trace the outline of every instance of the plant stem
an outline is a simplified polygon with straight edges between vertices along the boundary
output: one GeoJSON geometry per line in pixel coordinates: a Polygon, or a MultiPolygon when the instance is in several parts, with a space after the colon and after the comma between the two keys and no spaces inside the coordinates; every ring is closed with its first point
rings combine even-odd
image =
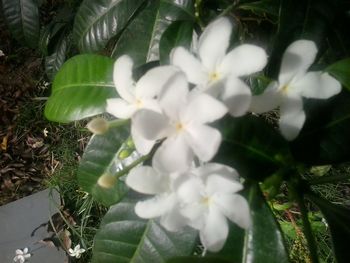
{"type": "Polygon", "coordinates": [[[308,244],[309,250],[310,255],[312,263],[319,263],[317,252],[317,248],[312,230],[308,217],[308,212],[304,202],[304,200],[301,194],[297,191],[295,191],[295,196],[301,213],[301,217],[303,225],[304,234],[308,244]]]}
{"type": "Polygon", "coordinates": [[[141,163],[147,160],[151,157],[153,153],[151,151],[151,153],[141,157],[137,160],[132,163],[120,171],[115,174],[116,178],[118,178],[124,175],[130,171],[132,169],[141,163]]]}
{"type": "Polygon", "coordinates": [[[240,0],[235,0],[233,3],[224,10],[223,11],[220,15],[221,16],[225,16],[235,7],[239,4],[240,0]]]}
{"type": "Polygon", "coordinates": [[[350,179],[350,175],[346,174],[341,174],[343,175],[327,176],[326,176],[310,180],[308,183],[311,185],[325,184],[330,183],[337,182],[345,180],[349,180],[350,179]]]}

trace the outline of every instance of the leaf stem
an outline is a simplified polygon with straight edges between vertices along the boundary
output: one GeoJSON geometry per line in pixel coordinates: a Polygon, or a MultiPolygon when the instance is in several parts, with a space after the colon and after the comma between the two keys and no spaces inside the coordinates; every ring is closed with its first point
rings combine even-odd
{"type": "Polygon", "coordinates": [[[336,182],[347,180],[349,180],[350,179],[350,175],[348,174],[340,174],[342,175],[328,176],[324,176],[320,178],[312,179],[308,182],[310,184],[308,185],[313,185],[324,184],[336,182]]]}
{"type": "Polygon", "coordinates": [[[143,156],[136,160],[132,163],[120,171],[115,174],[116,179],[117,178],[121,178],[120,177],[126,174],[132,169],[141,163],[142,163],[147,160],[152,156],[153,152],[152,152],[148,154],[144,156],[143,156]]]}

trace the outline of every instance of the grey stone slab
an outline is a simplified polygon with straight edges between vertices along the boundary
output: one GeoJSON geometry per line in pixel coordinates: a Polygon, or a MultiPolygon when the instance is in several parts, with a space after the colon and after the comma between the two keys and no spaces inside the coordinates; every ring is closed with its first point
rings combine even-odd
{"type": "Polygon", "coordinates": [[[15,255],[15,250],[28,247],[32,255],[28,262],[33,263],[61,263],[68,262],[65,253],[62,249],[58,250],[55,248],[46,246],[37,242],[50,236],[46,227],[41,227],[36,231],[34,236],[31,236],[32,231],[42,224],[48,222],[50,217],[57,212],[57,206],[60,202],[59,195],[56,191],[52,191],[52,196],[49,196],[49,190],[45,190],[32,195],[0,207],[0,263],[12,263],[15,255]]]}

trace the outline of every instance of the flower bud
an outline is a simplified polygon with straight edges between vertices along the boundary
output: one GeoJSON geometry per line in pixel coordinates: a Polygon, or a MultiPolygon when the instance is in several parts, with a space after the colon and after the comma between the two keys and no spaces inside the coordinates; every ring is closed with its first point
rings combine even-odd
{"type": "Polygon", "coordinates": [[[109,123],[104,119],[100,117],[98,117],[93,119],[85,126],[94,134],[100,135],[106,133],[109,128],[109,123]]]}
{"type": "Polygon", "coordinates": [[[99,186],[103,187],[104,188],[108,188],[106,189],[112,188],[115,184],[118,178],[110,174],[106,174],[101,175],[97,182],[99,186]]]}

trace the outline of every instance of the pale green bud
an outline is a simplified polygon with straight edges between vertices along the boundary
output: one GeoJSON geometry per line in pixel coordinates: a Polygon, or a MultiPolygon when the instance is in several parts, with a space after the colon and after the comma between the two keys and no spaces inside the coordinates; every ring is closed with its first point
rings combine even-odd
{"type": "Polygon", "coordinates": [[[98,135],[103,134],[108,131],[109,127],[109,124],[104,118],[99,117],[92,119],[87,125],[87,129],[93,133],[98,135]]]}

